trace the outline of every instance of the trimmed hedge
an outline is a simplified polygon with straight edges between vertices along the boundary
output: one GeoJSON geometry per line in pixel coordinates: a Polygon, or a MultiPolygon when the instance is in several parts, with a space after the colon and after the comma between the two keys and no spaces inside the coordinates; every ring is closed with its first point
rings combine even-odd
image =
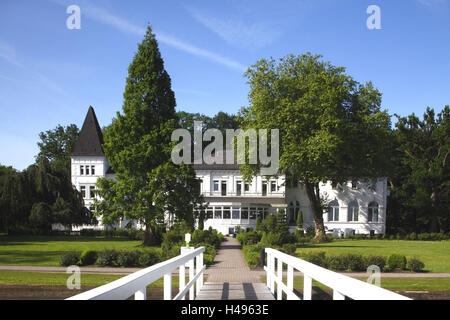
{"type": "Polygon", "coordinates": [[[63,253],[60,259],[60,263],[63,267],[64,266],[78,265],[80,258],[80,253],[78,252],[65,252],[67,253],[63,253]]]}
{"type": "Polygon", "coordinates": [[[405,270],[406,268],[407,260],[405,256],[400,254],[391,254],[388,258],[387,262],[390,269],[397,269],[405,270]]]}
{"type": "Polygon", "coordinates": [[[82,266],[90,265],[94,265],[95,264],[98,257],[98,255],[96,251],[90,250],[85,250],[81,255],[79,260],[80,262],[78,263],[82,266]]]}

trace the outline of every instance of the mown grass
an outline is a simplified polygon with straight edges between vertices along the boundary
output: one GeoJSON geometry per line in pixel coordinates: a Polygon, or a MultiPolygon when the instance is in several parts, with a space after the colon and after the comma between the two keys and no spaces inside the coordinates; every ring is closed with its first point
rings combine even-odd
{"type": "Polygon", "coordinates": [[[380,255],[388,257],[391,253],[399,253],[404,255],[408,258],[413,257],[418,257],[425,265],[425,271],[439,273],[450,272],[450,241],[418,241],[396,240],[336,240],[330,243],[318,244],[308,244],[297,249],[296,254],[307,251],[324,251],[328,255],[335,255],[347,253],[360,254],[365,256],[370,255],[380,255]]]}
{"type": "MultiPolygon", "coordinates": [[[[0,271],[0,285],[30,285],[53,286],[66,286],[67,280],[72,274],[56,273],[24,272],[20,271],[0,271]]],[[[124,277],[124,275],[96,274],[89,274],[81,273],[81,287],[86,286],[91,287],[89,286],[95,287],[103,285],[124,277]]],[[[148,287],[152,287],[163,288],[163,279],[161,278],[149,285],[148,287]]],[[[178,287],[178,276],[172,276],[172,286],[178,287]]]]}
{"type": "Polygon", "coordinates": [[[38,266],[60,266],[60,258],[63,252],[93,250],[100,251],[106,249],[114,249],[118,250],[127,249],[137,249],[141,247],[141,241],[131,240],[120,238],[92,237],[63,237],[27,236],[16,237],[6,236],[0,236],[0,265],[15,265],[38,266]]]}

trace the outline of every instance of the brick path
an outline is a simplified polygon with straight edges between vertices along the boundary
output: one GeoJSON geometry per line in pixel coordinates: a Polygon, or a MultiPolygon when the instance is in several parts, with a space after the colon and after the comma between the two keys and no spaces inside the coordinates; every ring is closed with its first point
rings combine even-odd
{"type": "Polygon", "coordinates": [[[274,300],[273,296],[261,281],[260,273],[250,270],[246,263],[239,244],[235,238],[228,237],[219,250],[214,261],[215,263],[206,270],[207,280],[196,299],[199,300],[274,300]]]}
{"type": "Polygon", "coordinates": [[[214,282],[253,283],[261,282],[260,275],[258,272],[251,271],[246,262],[241,250],[239,242],[235,238],[227,237],[227,241],[222,244],[215,258],[213,265],[209,267],[205,273],[208,275],[208,282],[214,282]]]}

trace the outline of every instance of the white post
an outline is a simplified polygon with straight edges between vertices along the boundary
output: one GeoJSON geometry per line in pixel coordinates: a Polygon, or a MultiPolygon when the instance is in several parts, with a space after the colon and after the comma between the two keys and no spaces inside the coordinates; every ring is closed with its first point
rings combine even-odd
{"type": "Polygon", "coordinates": [[[172,284],[171,273],[169,273],[164,275],[164,300],[172,300],[172,284]]]}
{"type": "Polygon", "coordinates": [[[270,269],[270,253],[267,252],[266,265],[267,263],[266,280],[266,286],[270,289],[271,278],[270,269]]]}
{"type": "Polygon", "coordinates": [[[345,300],[345,296],[341,294],[341,293],[336,290],[333,290],[333,300],[345,300]]]}
{"type": "MultiPolygon", "coordinates": [[[[185,273],[185,268],[184,264],[179,267],[179,290],[180,292],[185,288],[186,284],[185,278],[186,280],[185,273]]],[[[185,300],[185,296],[181,298],[183,299],[181,300],[185,300]]]]}
{"type": "Polygon", "coordinates": [[[311,300],[312,298],[312,278],[308,276],[305,273],[304,278],[304,284],[303,299],[306,300],[311,300]]]}
{"type": "Polygon", "coordinates": [[[288,265],[287,270],[287,286],[292,294],[293,291],[293,274],[294,276],[293,267],[290,265],[288,265]]]}
{"type": "MultiPolygon", "coordinates": [[[[189,283],[194,277],[194,258],[189,261],[189,283]]],[[[190,300],[194,300],[194,283],[189,289],[189,298],[190,300]]]]}
{"type": "Polygon", "coordinates": [[[277,275],[279,283],[278,281],[277,286],[277,300],[282,300],[282,286],[279,284],[281,284],[283,279],[282,278],[282,267],[283,263],[281,259],[279,258],[277,259],[278,265],[278,275],[277,275]]]}
{"type": "Polygon", "coordinates": [[[135,300],[146,300],[146,287],[136,292],[135,293],[135,300]]]}
{"type": "MultiPolygon", "coordinates": [[[[204,280],[204,273],[202,273],[202,275],[200,277],[200,288],[204,287],[203,286],[204,280]]],[[[203,268],[204,264],[203,257],[203,253],[204,252],[200,253],[200,260],[201,268],[203,268]]]]}
{"type": "MultiPolygon", "coordinates": [[[[201,271],[200,256],[201,255],[197,255],[195,259],[196,259],[196,275],[201,271]]],[[[198,277],[196,281],[196,295],[198,295],[200,290],[200,277],[198,277]]]]}
{"type": "Polygon", "coordinates": [[[270,271],[271,275],[270,288],[272,294],[274,295],[275,293],[275,277],[275,256],[271,255],[270,258],[270,271]]]}

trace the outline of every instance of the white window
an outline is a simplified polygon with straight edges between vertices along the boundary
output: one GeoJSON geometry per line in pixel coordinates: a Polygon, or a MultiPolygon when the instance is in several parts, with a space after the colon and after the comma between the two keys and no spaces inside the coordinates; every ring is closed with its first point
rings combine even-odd
{"type": "Polygon", "coordinates": [[[242,181],[237,181],[236,184],[236,194],[237,196],[241,196],[242,190],[242,181]]]}
{"type": "Polygon", "coordinates": [[[219,191],[219,182],[218,180],[214,180],[213,183],[213,191],[219,191]]]}
{"type": "Polygon", "coordinates": [[[355,201],[353,201],[349,203],[348,208],[348,220],[349,222],[354,221],[358,221],[359,219],[359,210],[358,203],[355,201]]]}
{"type": "Polygon", "coordinates": [[[262,196],[266,196],[267,194],[267,181],[263,181],[262,184],[262,196]]]}
{"type": "Polygon", "coordinates": [[[378,214],[378,204],[375,202],[370,202],[368,206],[368,221],[371,222],[378,222],[379,219],[378,214]]]}
{"type": "Polygon", "coordinates": [[[330,202],[329,206],[328,217],[328,221],[339,221],[339,204],[336,200],[331,202],[330,202]]]}
{"type": "Polygon", "coordinates": [[[80,175],[84,175],[84,166],[81,165],[80,168],[80,175]]]}
{"type": "Polygon", "coordinates": [[[80,186],[80,192],[82,196],[83,199],[87,198],[86,197],[86,187],[84,186],[80,186]]]}
{"type": "Polygon", "coordinates": [[[271,181],[271,192],[276,192],[277,190],[277,185],[276,181],[271,181]]]}
{"type": "Polygon", "coordinates": [[[95,166],[91,166],[91,174],[94,175],[95,175],[95,166]]]}
{"type": "Polygon", "coordinates": [[[86,175],[90,175],[89,170],[89,166],[85,166],[86,174],[86,175]]]}
{"type": "Polygon", "coordinates": [[[225,181],[221,181],[221,194],[222,196],[226,196],[227,194],[227,182],[225,181]]]}
{"type": "Polygon", "coordinates": [[[91,199],[94,198],[95,198],[95,186],[89,186],[89,194],[91,199]]]}

